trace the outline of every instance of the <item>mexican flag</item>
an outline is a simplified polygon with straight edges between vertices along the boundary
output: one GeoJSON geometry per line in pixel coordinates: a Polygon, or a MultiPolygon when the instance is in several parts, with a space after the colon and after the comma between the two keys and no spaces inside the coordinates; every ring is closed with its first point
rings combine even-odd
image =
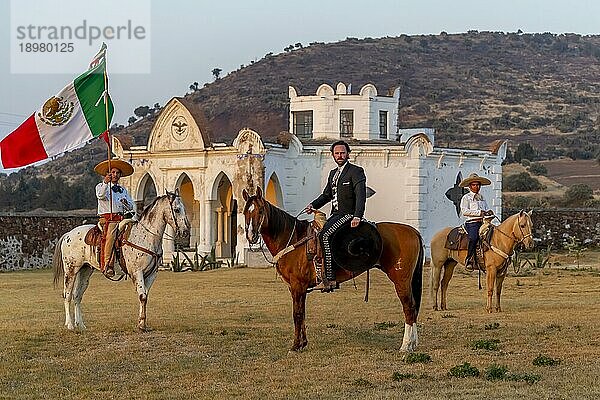
{"type": "Polygon", "coordinates": [[[78,147],[82,144],[107,132],[113,115],[114,108],[105,84],[106,58],[105,60],[106,47],[104,43],[102,48],[92,61],[90,68],[45,103],[14,131],[0,141],[0,156],[3,168],[19,168],[55,156],[78,147]],[[108,107],[104,104],[108,101],[108,107]]]}

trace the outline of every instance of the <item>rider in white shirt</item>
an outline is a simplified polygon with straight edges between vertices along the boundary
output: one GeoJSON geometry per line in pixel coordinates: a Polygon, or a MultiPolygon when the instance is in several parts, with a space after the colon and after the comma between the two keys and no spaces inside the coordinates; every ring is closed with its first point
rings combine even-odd
{"type": "Polygon", "coordinates": [[[469,187],[469,192],[462,197],[460,205],[462,215],[466,217],[465,228],[469,237],[469,244],[467,257],[465,263],[466,268],[471,270],[475,268],[476,248],[479,237],[479,230],[483,222],[483,217],[495,215],[493,211],[489,209],[488,205],[483,196],[479,193],[481,186],[490,185],[491,181],[485,177],[481,177],[472,172],[469,177],[460,182],[459,187],[469,187]]]}
{"type": "Polygon", "coordinates": [[[128,163],[122,160],[114,159],[116,160],[107,160],[100,163],[95,167],[95,171],[104,177],[103,181],[98,184],[95,189],[98,202],[98,208],[99,222],[103,232],[102,237],[100,264],[101,271],[108,277],[114,276],[114,246],[118,233],[118,228],[119,222],[123,220],[127,214],[135,213],[135,206],[133,201],[126,188],[118,184],[120,178],[124,176],[130,176],[133,172],[133,167],[128,163]]]}

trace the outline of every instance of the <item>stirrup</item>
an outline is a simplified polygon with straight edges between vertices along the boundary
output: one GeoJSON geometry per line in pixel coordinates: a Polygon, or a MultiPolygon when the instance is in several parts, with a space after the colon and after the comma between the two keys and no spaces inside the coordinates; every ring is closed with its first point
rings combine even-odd
{"type": "Polygon", "coordinates": [[[334,281],[321,281],[318,285],[310,289],[312,290],[310,291],[319,290],[324,293],[331,292],[334,290],[339,288],[338,282],[334,281]]]}
{"type": "Polygon", "coordinates": [[[111,278],[115,276],[115,274],[114,267],[107,267],[109,266],[105,267],[105,271],[103,271],[103,274],[106,276],[104,277],[111,278]]]}

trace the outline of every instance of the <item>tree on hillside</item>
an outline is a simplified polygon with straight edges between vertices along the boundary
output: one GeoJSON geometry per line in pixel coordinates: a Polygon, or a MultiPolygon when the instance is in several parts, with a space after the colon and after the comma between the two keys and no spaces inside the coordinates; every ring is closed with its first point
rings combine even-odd
{"type": "Polygon", "coordinates": [[[537,162],[533,162],[535,163],[531,163],[529,168],[529,172],[535,175],[547,175],[548,172],[546,167],[541,163],[537,162]]]}
{"type": "Polygon", "coordinates": [[[134,110],[134,114],[138,117],[140,118],[144,118],[146,116],[150,113],[150,109],[149,106],[139,106],[134,110]]]}
{"type": "Polygon", "coordinates": [[[584,184],[575,184],[568,188],[565,193],[563,198],[566,205],[572,207],[579,207],[584,206],[587,201],[593,199],[593,191],[588,185],[584,184]]]}
{"type": "MultiPolygon", "coordinates": [[[[195,82],[189,86],[190,91],[194,92],[199,90],[199,83],[197,82],[195,82]]],[[[213,71],[213,76],[215,73],[213,69],[213,71]]],[[[217,77],[216,79],[218,79],[217,77]]]]}
{"type": "Polygon", "coordinates": [[[131,125],[137,121],[137,118],[134,116],[130,116],[130,118],[128,120],[128,124],[131,125]]]}
{"type": "Polygon", "coordinates": [[[539,191],[543,189],[542,185],[537,179],[533,177],[527,172],[521,172],[523,173],[510,175],[503,180],[502,185],[504,191],[514,192],[539,191]]]}
{"type": "Polygon", "coordinates": [[[514,156],[513,156],[515,161],[520,163],[522,159],[534,160],[536,157],[536,152],[534,148],[528,143],[520,143],[515,151],[514,156]]]}
{"type": "Polygon", "coordinates": [[[212,71],[213,77],[214,75],[215,80],[219,80],[220,78],[220,74],[222,71],[222,69],[218,68],[214,68],[212,71]]]}

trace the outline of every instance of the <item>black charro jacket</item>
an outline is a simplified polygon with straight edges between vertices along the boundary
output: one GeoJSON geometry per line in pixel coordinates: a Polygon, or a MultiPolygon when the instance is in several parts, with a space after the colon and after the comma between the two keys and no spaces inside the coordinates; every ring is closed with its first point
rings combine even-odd
{"type": "MultiPolygon", "coordinates": [[[[337,190],[338,210],[332,209],[332,215],[341,214],[350,214],[356,217],[362,218],[364,216],[366,200],[366,177],[363,168],[348,162],[338,179],[337,190]]],[[[335,167],[329,174],[326,185],[321,195],[311,202],[312,206],[316,209],[318,209],[327,203],[333,200],[333,194],[332,192],[333,178],[337,169],[335,167]]]]}

